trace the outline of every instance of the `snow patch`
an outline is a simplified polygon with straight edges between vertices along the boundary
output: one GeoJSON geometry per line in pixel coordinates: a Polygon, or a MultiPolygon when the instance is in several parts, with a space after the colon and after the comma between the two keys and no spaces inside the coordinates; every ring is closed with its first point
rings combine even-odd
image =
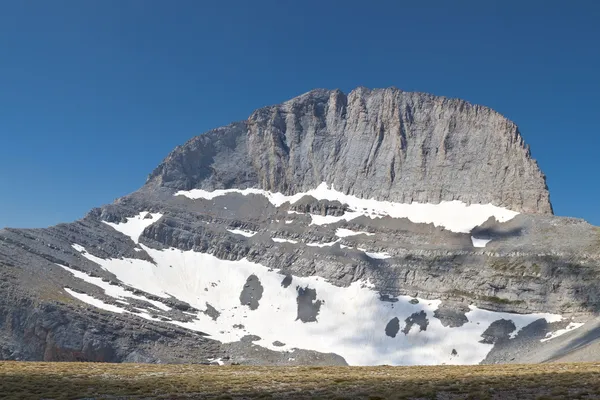
{"type": "Polygon", "coordinates": [[[335,233],[335,235],[342,238],[351,236],[363,234],[368,236],[372,236],[375,234],[367,232],[363,231],[353,231],[349,229],[342,228],[338,228],[335,233]]]}
{"type": "Polygon", "coordinates": [[[306,243],[307,246],[314,247],[329,247],[339,242],[339,240],[335,240],[337,241],[322,243],[316,243],[318,242],[312,243],[306,243]]]}
{"type": "MultiPolygon", "coordinates": [[[[153,321],[160,321],[162,320],[159,318],[152,317],[145,309],[135,308],[141,312],[132,312],[119,307],[104,302],[89,295],[81,293],[76,292],[70,289],[65,287],[64,290],[73,297],[85,303],[100,309],[107,311],[121,314],[125,313],[128,314],[135,315],[142,318],[153,321]]],[[[118,302],[123,303],[123,302],[117,300],[118,302]]]]}
{"type": "Polygon", "coordinates": [[[370,252],[365,249],[361,248],[356,248],[359,250],[363,252],[369,257],[375,259],[386,259],[391,258],[391,255],[386,252],[370,252]]]}
{"type": "MultiPolygon", "coordinates": [[[[136,295],[117,285],[112,285],[98,277],[93,277],[81,271],[76,270],[60,264],[56,264],[77,278],[103,289],[106,295],[118,299],[129,298],[136,299],[147,302],[164,311],[169,311],[171,308],[159,301],[149,299],[144,296],[136,295]]],[[[126,304],[128,303],[117,299],[116,301],[126,304]]]]}
{"type": "MultiPolygon", "coordinates": [[[[153,280],[153,271],[155,267],[152,263],[143,260],[123,258],[119,259],[103,259],[95,256],[89,253],[82,246],[74,245],[72,247],[79,250],[82,255],[89,260],[99,265],[105,270],[114,274],[122,282],[129,286],[137,288],[143,287],[149,290],[141,289],[146,292],[164,298],[169,298],[170,296],[163,292],[161,283],[153,280]]],[[[146,247],[142,246],[143,250],[146,247]]]]}
{"type": "Polygon", "coordinates": [[[576,329],[584,325],[584,323],[581,323],[571,322],[566,328],[560,329],[556,331],[547,333],[545,338],[544,338],[539,341],[544,342],[545,342],[560,336],[566,333],[576,329]]]}
{"type": "Polygon", "coordinates": [[[472,236],[471,237],[472,243],[474,247],[483,248],[492,240],[490,239],[486,239],[476,238],[472,236]]]}
{"type": "Polygon", "coordinates": [[[256,235],[257,232],[246,230],[232,229],[228,229],[226,230],[234,234],[241,235],[247,237],[251,237],[255,235],[256,235]]]}
{"type": "Polygon", "coordinates": [[[395,302],[381,301],[379,294],[368,281],[357,281],[346,287],[337,287],[319,276],[293,277],[293,285],[281,285],[283,276],[278,271],[244,259],[234,261],[218,259],[213,255],[175,249],[157,250],[140,245],[152,258],[156,264],[141,260],[96,259],[105,268],[125,282],[136,276],[135,287],[146,292],[167,293],[200,310],[193,321],[183,322],[174,320],[169,323],[189,329],[205,332],[223,343],[234,342],[249,334],[260,336],[256,344],[275,351],[289,351],[296,348],[339,354],[351,365],[376,365],[475,364],[484,359],[494,345],[481,343],[481,335],[495,320],[504,319],[513,321],[518,330],[541,318],[553,323],[562,319],[560,315],[546,314],[519,315],[482,310],[472,306],[466,315],[469,321],[460,327],[444,327],[433,314],[443,301],[422,299],[416,304],[411,304],[412,297],[400,295],[395,302]],[[240,303],[239,295],[251,274],[257,278],[264,289],[257,308],[252,310],[240,303]],[[427,315],[428,325],[424,331],[416,324],[405,333],[401,331],[394,339],[384,333],[390,319],[399,318],[401,330],[407,326],[405,321],[421,311],[427,315]],[[308,303],[317,310],[315,322],[303,322],[298,318],[299,288],[314,291],[315,298],[308,303]],[[216,321],[204,313],[208,303],[221,313],[216,321]],[[286,345],[279,347],[272,343],[283,338],[286,345]],[[244,329],[236,329],[233,325],[244,325],[244,329]],[[461,357],[452,357],[454,349],[461,357]]]}
{"type": "Polygon", "coordinates": [[[309,191],[288,196],[281,193],[274,193],[259,189],[231,189],[217,190],[209,192],[201,189],[195,189],[187,191],[178,191],[174,196],[183,196],[193,199],[211,199],[233,193],[238,193],[244,195],[253,194],[265,196],[274,206],[278,207],[287,202],[293,204],[305,196],[311,196],[319,200],[339,201],[343,204],[347,204],[351,211],[346,213],[342,216],[323,216],[311,215],[313,224],[321,225],[350,220],[362,215],[374,218],[389,216],[393,218],[406,218],[415,223],[432,223],[457,233],[467,233],[493,216],[498,222],[505,222],[515,217],[519,213],[489,204],[475,204],[467,205],[460,201],[443,201],[438,204],[420,203],[412,203],[408,204],[360,198],[342,193],[329,186],[325,183],[321,183],[318,187],[309,191]]]}
{"type": "Polygon", "coordinates": [[[156,213],[142,212],[135,216],[127,218],[127,221],[123,223],[114,223],[103,221],[102,222],[116,230],[131,238],[135,243],[139,243],[139,238],[145,228],[151,225],[163,216],[161,213],[156,213]]]}
{"type": "Polygon", "coordinates": [[[107,303],[106,303],[89,295],[83,293],[79,293],[65,287],[64,290],[73,297],[83,302],[93,306],[97,308],[116,313],[122,313],[126,311],[121,308],[107,303]]]}
{"type": "Polygon", "coordinates": [[[82,246],[78,244],[72,244],[72,248],[76,250],[78,252],[82,253],[86,252],[85,248],[82,246]]]}
{"type": "Polygon", "coordinates": [[[273,241],[279,243],[290,243],[294,244],[298,243],[298,241],[289,239],[279,238],[272,238],[273,241]]]}

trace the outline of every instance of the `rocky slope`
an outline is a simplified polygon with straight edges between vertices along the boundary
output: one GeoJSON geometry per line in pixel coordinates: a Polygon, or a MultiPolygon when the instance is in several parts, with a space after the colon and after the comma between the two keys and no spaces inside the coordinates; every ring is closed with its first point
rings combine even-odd
{"type": "Polygon", "coordinates": [[[248,120],[210,131],[175,149],[153,172],[140,190],[91,212],[80,221],[39,230],[0,230],[0,359],[292,364],[415,364],[541,361],[567,358],[596,342],[596,335],[581,334],[595,329],[594,317],[600,307],[599,268],[600,231],[584,221],[553,216],[545,180],[514,124],[492,110],[462,101],[391,89],[371,90],[360,88],[346,95],[338,91],[315,90],[282,104],[257,110],[248,120]]]}

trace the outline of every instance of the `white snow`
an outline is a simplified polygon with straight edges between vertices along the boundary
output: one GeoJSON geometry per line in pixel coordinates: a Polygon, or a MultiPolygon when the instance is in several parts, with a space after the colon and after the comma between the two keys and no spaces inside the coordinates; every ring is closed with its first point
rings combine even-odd
{"type": "MultiPolygon", "coordinates": [[[[117,285],[112,285],[98,277],[92,277],[85,273],[60,264],[56,264],[76,277],[103,289],[106,295],[116,299],[131,298],[141,300],[149,303],[162,310],[167,311],[171,310],[171,308],[159,301],[149,299],[143,296],[136,295],[117,285]]],[[[118,299],[117,301],[125,304],[129,304],[118,299]]]]}
{"type": "Polygon", "coordinates": [[[257,232],[247,230],[231,229],[227,229],[227,231],[232,232],[230,233],[241,235],[246,237],[250,237],[254,236],[257,232]]]}
{"type": "MultiPolygon", "coordinates": [[[[161,283],[154,280],[153,271],[158,267],[144,260],[123,258],[117,259],[104,259],[94,256],[86,251],[82,246],[76,245],[71,246],[83,254],[83,256],[89,260],[98,264],[104,269],[114,274],[122,282],[129,286],[137,288],[144,287],[143,291],[164,298],[171,297],[163,291],[161,283]]],[[[142,246],[143,249],[147,248],[142,246]]]]}
{"type": "Polygon", "coordinates": [[[339,242],[339,240],[335,240],[337,241],[322,243],[315,242],[313,243],[306,243],[307,246],[314,247],[329,247],[339,242]]]}
{"type": "MultiPolygon", "coordinates": [[[[65,287],[64,289],[67,293],[81,301],[85,303],[93,306],[110,312],[119,313],[125,313],[135,315],[143,318],[149,320],[156,321],[160,321],[160,318],[156,318],[151,316],[148,311],[143,309],[135,308],[141,312],[132,312],[117,306],[112,305],[104,302],[89,295],[76,292],[70,289],[65,287]]],[[[117,300],[116,301],[123,304],[128,304],[121,301],[117,300]]]]}
{"type": "Polygon", "coordinates": [[[272,238],[273,241],[279,243],[290,243],[294,244],[298,243],[298,241],[289,239],[281,238],[274,238],[276,237],[272,238]]]}
{"type": "Polygon", "coordinates": [[[114,223],[103,221],[101,221],[129,237],[136,243],[139,243],[139,238],[145,228],[151,225],[163,216],[159,213],[142,212],[135,216],[127,218],[127,222],[123,223],[114,223]],[[146,217],[150,214],[150,218],[146,217]]]}
{"type": "Polygon", "coordinates": [[[441,226],[454,232],[467,233],[493,216],[500,222],[505,222],[515,217],[519,213],[489,204],[474,204],[468,205],[459,201],[445,201],[438,204],[414,203],[407,204],[359,198],[336,191],[333,186],[329,187],[326,183],[322,183],[316,188],[309,191],[288,196],[281,193],[274,193],[259,189],[233,189],[217,190],[210,192],[199,189],[177,192],[175,196],[183,196],[193,199],[211,199],[231,193],[238,193],[243,195],[254,194],[265,196],[276,208],[288,200],[291,205],[307,195],[311,196],[319,200],[339,201],[348,205],[351,212],[347,212],[341,217],[311,215],[313,224],[327,224],[345,220],[350,220],[362,215],[374,218],[388,216],[395,218],[406,218],[415,223],[432,223],[437,226],[441,226]]]}
{"type": "Polygon", "coordinates": [[[471,236],[472,243],[474,247],[477,247],[484,248],[488,242],[489,243],[491,240],[492,239],[484,239],[478,238],[471,236]]]}
{"type": "Polygon", "coordinates": [[[85,248],[82,246],[78,244],[72,244],[72,246],[76,251],[81,252],[86,252],[85,248]]]}
{"type": "Polygon", "coordinates": [[[294,222],[294,220],[285,220],[285,224],[290,224],[294,222]]]}
{"type": "MultiPolygon", "coordinates": [[[[142,260],[94,259],[104,268],[112,272],[121,280],[149,293],[169,294],[201,310],[206,310],[208,303],[221,313],[216,321],[201,312],[191,322],[169,321],[178,326],[208,333],[215,339],[226,343],[240,340],[244,335],[251,334],[261,337],[255,344],[277,351],[291,351],[294,347],[342,355],[350,365],[376,365],[380,364],[403,365],[428,364],[474,364],[482,361],[494,345],[480,343],[481,335],[492,322],[502,318],[512,320],[517,328],[513,335],[525,326],[541,318],[553,323],[562,319],[560,315],[544,314],[519,315],[482,310],[472,306],[466,315],[469,321],[461,327],[445,327],[432,314],[443,301],[422,299],[416,304],[409,303],[412,297],[402,296],[395,302],[382,302],[370,282],[358,281],[347,287],[338,287],[317,276],[293,277],[292,284],[285,288],[280,284],[284,277],[277,271],[244,259],[236,261],[222,260],[208,254],[173,249],[157,250],[140,245],[157,264],[142,260]],[[304,323],[297,319],[297,287],[315,289],[318,301],[322,301],[316,322],[304,323]],[[257,276],[264,290],[256,311],[240,304],[239,295],[250,275],[257,276]],[[425,331],[420,331],[416,323],[406,336],[402,331],[406,318],[421,311],[426,312],[429,325],[425,331]],[[394,316],[400,320],[400,330],[394,338],[385,335],[385,327],[394,316]],[[287,344],[281,347],[273,346],[275,340],[287,344]],[[234,324],[243,324],[245,329],[233,329],[234,324]],[[458,356],[452,356],[452,349],[457,350],[458,356]]],[[[86,253],[82,253],[87,257],[94,257],[86,253]]]]}
{"type": "Polygon", "coordinates": [[[581,323],[571,322],[566,328],[557,330],[557,331],[547,333],[545,338],[544,338],[539,341],[544,342],[545,342],[560,336],[566,333],[576,329],[584,325],[584,323],[581,323]]]}
{"type": "Polygon", "coordinates": [[[65,291],[72,296],[83,302],[104,310],[116,313],[122,313],[126,311],[121,308],[107,303],[106,303],[89,295],[81,293],[76,292],[68,288],[64,288],[65,291]]]}
{"type": "Polygon", "coordinates": [[[338,228],[335,233],[336,236],[341,237],[346,237],[363,234],[368,236],[372,236],[375,234],[363,231],[353,231],[349,229],[342,228],[338,228]]]}
{"type": "Polygon", "coordinates": [[[363,252],[369,257],[375,259],[384,259],[391,258],[391,254],[390,256],[387,252],[370,252],[365,249],[361,248],[356,248],[359,250],[363,252]]]}
{"type": "Polygon", "coordinates": [[[219,366],[223,366],[224,365],[224,361],[223,363],[222,358],[209,358],[208,361],[211,362],[216,362],[219,366]]]}

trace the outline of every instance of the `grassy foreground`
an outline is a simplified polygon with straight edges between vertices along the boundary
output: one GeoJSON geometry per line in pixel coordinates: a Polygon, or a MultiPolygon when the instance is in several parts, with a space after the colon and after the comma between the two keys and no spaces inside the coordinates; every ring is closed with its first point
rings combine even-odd
{"type": "Polygon", "coordinates": [[[0,362],[0,398],[15,399],[91,399],[206,398],[239,399],[257,398],[398,399],[600,399],[600,363],[478,366],[395,367],[267,367],[125,364],[77,363],[0,362]]]}

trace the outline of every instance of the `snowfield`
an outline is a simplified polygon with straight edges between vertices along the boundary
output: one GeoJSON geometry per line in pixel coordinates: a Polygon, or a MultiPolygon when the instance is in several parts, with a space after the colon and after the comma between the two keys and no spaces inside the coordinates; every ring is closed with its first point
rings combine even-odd
{"type": "Polygon", "coordinates": [[[348,221],[363,215],[372,218],[388,216],[395,218],[406,218],[415,223],[432,223],[454,232],[463,233],[468,233],[475,227],[480,225],[491,217],[500,222],[505,222],[515,217],[519,213],[489,204],[484,205],[478,204],[467,205],[459,201],[445,201],[438,204],[416,203],[406,204],[360,198],[342,193],[329,186],[325,183],[321,183],[317,188],[301,193],[290,195],[269,192],[261,189],[226,189],[211,191],[196,189],[185,191],[178,191],[174,196],[183,196],[193,199],[205,199],[209,200],[232,193],[236,193],[244,195],[254,194],[266,197],[276,208],[287,202],[293,204],[305,196],[311,196],[319,200],[339,201],[343,204],[348,204],[350,211],[341,216],[327,216],[311,215],[313,224],[321,225],[334,223],[344,220],[348,221]]]}
{"type": "MultiPolygon", "coordinates": [[[[542,318],[552,323],[563,319],[559,314],[532,314],[526,315],[492,312],[472,306],[466,314],[468,321],[459,327],[444,327],[434,313],[443,301],[432,299],[417,299],[406,296],[384,301],[368,281],[357,281],[346,287],[338,287],[317,276],[302,277],[284,276],[277,271],[244,259],[236,261],[222,260],[210,254],[175,249],[157,250],[138,244],[156,263],[137,259],[101,259],[90,254],[80,245],[74,243],[73,248],[86,258],[110,272],[127,285],[164,298],[173,297],[185,302],[200,310],[191,322],[169,321],[178,326],[205,333],[222,342],[234,342],[249,334],[261,337],[255,344],[277,351],[291,351],[296,348],[339,354],[351,365],[379,365],[477,364],[484,359],[494,345],[481,343],[482,335],[492,322],[502,319],[511,320],[516,327],[513,337],[524,327],[542,318]],[[285,346],[274,346],[275,341],[283,342],[285,346]],[[218,314],[207,312],[212,309],[217,310],[218,314]]],[[[102,288],[105,294],[121,301],[128,298],[136,298],[164,310],[165,304],[139,296],[67,267],[60,266],[77,277],[102,288]]],[[[109,304],[66,288],[68,293],[84,302],[111,312],[124,312],[123,308],[109,304]]],[[[139,225],[136,229],[119,226],[121,232],[127,232],[133,237],[139,237],[139,225]]],[[[364,252],[371,258],[385,258],[388,254],[364,252]]],[[[154,320],[144,309],[138,316],[154,320]]],[[[124,224],[139,224],[139,219],[133,218],[124,224]]]]}
{"type": "MultiPolygon", "coordinates": [[[[559,314],[514,314],[488,311],[470,305],[464,325],[456,327],[443,326],[433,313],[443,304],[441,300],[403,296],[383,299],[368,281],[355,281],[348,287],[338,287],[318,276],[302,277],[283,275],[278,271],[245,259],[234,261],[220,259],[210,254],[174,249],[155,250],[139,243],[139,236],[147,226],[161,218],[160,214],[141,213],[123,223],[109,225],[132,238],[155,262],[129,258],[105,259],[94,256],[78,243],[71,246],[82,256],[97,264],[128,286],[166,299],[172,297],[189,304],[199,310],[190,323],[173,320],[167,322],[192,330],[203,332],[224,343],[239,341],[245,335],[255,335],[260,337],[256,344],[275,351],[292,351],[297,348],[341,355],[350,365],[406,365],[473,364],[481,362],[493,348],[492,344],[482,343],[482,335],[492,323],[503,319],[512,321],[516,328],[510,335],[513,339],[520,330],[535,321],[543,319],[550,323],[563,320],[559,314]]],[[[345,202],[372,206],[371,210],[397,215],[414,211],[412,218],[425,218],[418,211],[419,207],[432,212],[428,218],[445,223],[457,230],[466,229],[464,224],[460,226],[450,219],[436,219],[436,207],[459,207],[455,205],[393,205],[389,203],[355,199],[322,186],[308,195],[341,199],[345,202]]],[[[100,288],[118,303],[127,306],[127,299],[140,300],[157,309],[168,311],[168,305],[130,292],[71,268],[60,266],[74,276],[100,288]]],[[[66,288],[67,293],[81,301],[110,312],[130,312],[123,308],[66,288]]],[[[286,199],[296,200],[305,195],[286,196],[259,192],[276,204],[281,204],[286,199]]],[[[340,228],[335,232],[338,238],[371,233],[340,228]]],[[[211,199],[230,191],[204,192],[195,190],[192,195],[211,199]]],[[[370,252],[362,248],[356,248],[372,258],[383,259],[391,257],[385,252],[370,252]]],[[[575,328],[580,324],[570,324],[567,328],[548,334],[547,341],[575,328]]],[[[159,320],[146,309],[138,309],[137,315],[145,319],[159,320]]],[[[232,233],[250,237],[256,232],[228,229],[232,233]]],[[[295,240],[274,237],[273,242],[296,244],[295,240]]],[[[474,246],[484,247],[488,240],[472,238],[474,246]]],[[[338,241],[327,243],[307,243],[308,246],[331,246],[338,241]]],[[[499,213],[497,218],[509,218],[510,214],[499,213]]],[[[489,217],[482,212],[477,218],[485,220],[489,217]]],[[[477,208],[470,206],[464,209],[477,213],[477,208]]],[[[258,193],[254,188],[239,193],[258,193]]],[[[495,210],[483,208],[488,213],[495,210]]]]}

